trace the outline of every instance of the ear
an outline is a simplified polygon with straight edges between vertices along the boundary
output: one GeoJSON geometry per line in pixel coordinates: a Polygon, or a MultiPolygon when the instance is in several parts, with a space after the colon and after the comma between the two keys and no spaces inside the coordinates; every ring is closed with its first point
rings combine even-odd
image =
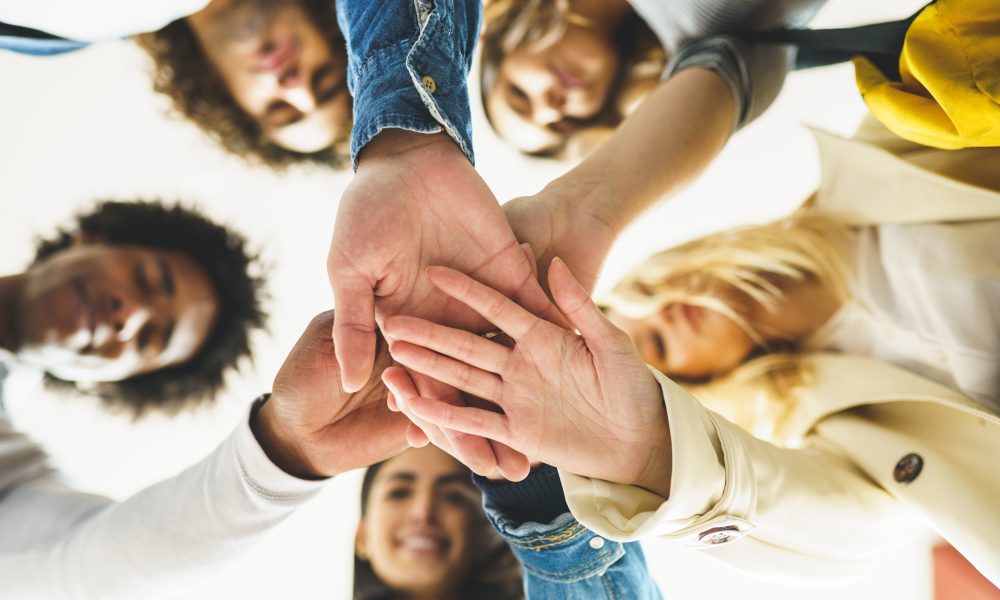
{"type": "Polygon", "coordinates": [[[357,526],[355,538],[355,554],[361,561],[367,561],[368,557],[365,530],[365,521],[362,519],[357,526]]]}

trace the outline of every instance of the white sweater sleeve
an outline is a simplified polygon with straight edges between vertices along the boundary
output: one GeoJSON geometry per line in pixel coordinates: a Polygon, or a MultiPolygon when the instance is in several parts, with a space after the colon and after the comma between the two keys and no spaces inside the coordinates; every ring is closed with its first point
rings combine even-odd
{"type": "Polygon", "coordinates": [[[157,30],[178,19],[199,11],[208,4],[210,0],[48,0],[41,1],[23,0],[0,0],[0,22],[31,28],[69,39],[89,42],[109,40],[157,30]]]}
{"type": "MultiPolygon", "coordinates": [[[[4,597],[29,598],[149,598],[174,594],[243,551],[322,489],[323,482],[299,480],[283,472],[269,460],[251,432],[248,418],[209,456],[174,477],[154,485],[119,503],[70,489],[49,469],[19,469],[29,476],[7,481],[0,491],[0,584],[4,597]]],[[[0,462],[7,473],[17,469],[16,461],[0,455],[0,462]]],[[[38,451],[29,453],[21,442],[18,455],[37,463],[38,451]]]]}

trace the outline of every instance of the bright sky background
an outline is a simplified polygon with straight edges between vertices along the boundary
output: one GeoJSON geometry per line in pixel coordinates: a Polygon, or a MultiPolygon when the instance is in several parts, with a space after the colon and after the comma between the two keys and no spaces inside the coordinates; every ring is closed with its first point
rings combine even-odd
{"type": "MultiPolygon", "coordinates": [[[[36,58],[0,53],[0,178],[4,189],[0,227],[0,273],[19,272],[30,258],[36,235],[47,233],[94,199],[163,198],[195,202],[211,215],[243,230],[270,263],[271,333],[255,339],[256,361],[231,380],[230,388],[215,406],[171,420],[153,417],[136,424],[104,413],[89,399],[52,397],[38,387],[37,377],[21,371],[9,384],[9,403],[17,425],[43,442],[65,472],[83,488],[121,498],[173,474],[209,453],[234,427],[253,398],[268,389],[280,363],[313,314],[332,306],[325,270],[326,252],[339,197],[351,175],[304,168],[281,175],[250,168],[213,147],[195,127],[167,114],[167,103],[149,90],[146,58],[129,43],[111,43],[62,57],[36,58]]],[[[769,220],[788,212],[807,196],[817,181],[816,155],[803,122],[848,135],[864,114],[848,65],[792,74],[781,96],[767,114],[738,135],[699,182],[649,213],[624,235],[611,254],[600,286],[605,288],[633,264],[657,249],[706,232],[736,224],[769,220]]],[[[333,480],[321,497],[293,517],[231,569],[196,590],[178,591],[178,598],[349,598],[352,539],[357,516],[358,473],[333,480]]],[[[873,566],[871,576],[847,588],[808,590],[764,584],[734,572],[700,553],[652,540],[646,547],[651,570],[668,598],[676,600],[738,596],[744,599],[930,599],[929,557],[926,544],[913,544],[873,566]]],[[[501,201],[535,192],[566,167],[519,156],[496,139],[474,105],[478,168],[501,201]]],[[[913,12],[924,0],[831,0],[813,25],[837,26],[900,18],[913,12]]]]}

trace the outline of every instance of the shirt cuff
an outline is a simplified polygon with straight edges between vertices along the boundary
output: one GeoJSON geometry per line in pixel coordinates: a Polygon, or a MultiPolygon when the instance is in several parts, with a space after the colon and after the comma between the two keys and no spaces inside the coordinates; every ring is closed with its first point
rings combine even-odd
{"type": "Polygon", "coordinates": [[[685,68],[698,67],[708,69],[716,73],[730,89],[734,104],[733,131],[739,130],[747,121],[747,109],[752,91],[747,67],[742,58],[740,45],[746,45],[735,38],[727,36],[713,36],[696,42],[682,48],[673,56],[664,73],[664,80],[685,68]]]}
{"type": "Polygon", "coordinates": [[[252,489],[261,496],[277,502],[298,502],[312,497],[322,489],[327,480],[303,480],[287,473],[272,462],[254,435],[250,426],[251,418],[267,398],[263,396],[255,401],[232,437],[241,474],[252,489]]]}
{"type": "Polygon", "coordinates": [[[473,162],[470,100],[467,85],[468,70],[465,66],[466,61],[445,18],[436,8],[429,14],[416,39],[406,39],[381,49],[358,66],[354,87],[354,122],[351,139],[352,162],[356,170],[360,150],[384,129],[394,128],[423,133],[434,133],[444,130],[473,162]]]}
{"type": "Polygon", "coordinates": [[[543,465],[529,472],[529,476],[520,482],[495,481],[476,475],[472,476],[474,481],[483,494],[484,501],[494,510],[500,513],[507,519],[518,524],[530,522],[542,524],[550,523],[559,516],[569,511],[556,469],[548,465],[543,465]]]}
{"type": "Polygon", "coordinates": [[[597,533],[618,541],[632,541],[651,536],[665,536],[698,545],[708,530],[734,527],[743,533],[753,528],[743,517],[750,514],[755,501],[752,476],[745,473],[745,458],[732,447],[738,442],[717,427],[717,418],[685,390],[658,371],[650,367],[663,392],[669,423],[672,447],[672,469],[670,497],[666,499],[642,488],[578,476],[563,471],[559,472],[567,502],[573,514],[583,525],[597,533]],[[735,463],[728,466],[727,459],[735,463]]]}

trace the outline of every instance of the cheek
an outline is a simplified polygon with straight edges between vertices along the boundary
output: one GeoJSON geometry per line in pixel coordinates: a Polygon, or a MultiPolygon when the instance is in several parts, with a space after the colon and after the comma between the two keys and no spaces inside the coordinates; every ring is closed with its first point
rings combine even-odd
{"type": "Polygon", "coordinates": [[[728,372],[740,364],[753,349],[755,345],[749,335],[730,319],[713,312],[713,317],[708,324],[709,335],[708,339],[711,343],[709,349],[715,356],[714,364],[711,371],[716,374],[728,372]]]}

